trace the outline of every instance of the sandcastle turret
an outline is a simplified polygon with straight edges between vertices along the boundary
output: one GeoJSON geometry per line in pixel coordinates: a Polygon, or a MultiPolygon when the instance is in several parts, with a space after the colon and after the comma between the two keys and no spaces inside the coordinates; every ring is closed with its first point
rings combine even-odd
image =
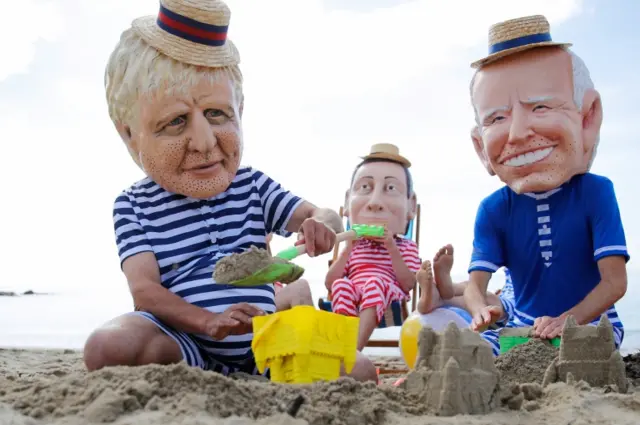
{"type": "Polygon", "coordinates": [[[543,382],[543,387],[553,382],[584,381],[594,387],[603,387],[609,385],[615,385],[620,393],[626,393],[628,389],[628,382],[626,376],[624,362],[620,353],[616,350],[612,323],[604,313],[597,326],[587,325],[578,325],[573,317],[569,316],[565,322],[558,356],[553,361],[546,370],[543,382]]]}
{"type": "Polygon", "coordinates": [[[461,329],[451,322],[441,334],[428,327],[423,328],[419,334],[418,349],[418,356],[415,369],[410,372],[404,384],[405,388],[419,397],[437,414],[443,416],[450,416],[458,414],[476,414],[487,413],[498,405],[499,373],[495,366],[491,349],[478,334],[467,329],[461,329]]]}

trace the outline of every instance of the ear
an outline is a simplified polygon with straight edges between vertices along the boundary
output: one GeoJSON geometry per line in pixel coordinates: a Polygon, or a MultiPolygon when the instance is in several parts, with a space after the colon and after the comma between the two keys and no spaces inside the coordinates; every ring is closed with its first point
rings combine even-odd
{"type": "Polygon", "coordinates": [[[138,138],[133,136],[131,128],[127,125],[121,122],[117,122],[119,123],[115,123],[116,128],[121,138],[125,144],[131,156],[136,163],[140,166],[140,155],[138,143],[138,138]]]}
{"type": "Polygon", "coordinates": [[[597,145],[603,118],[603,114],[601,98],[598,92],[594,89],[587,89],[584,95],[581,113],[582,117],[582,133],[584,152],[584,166],[588,169],[596,153],[597,145]]]}
{"type": "Polygon", "coordinates": [[[484,149],[484,144],[478,126],[474,126],[471,131],[471,137],[476,153],[481,161],[483,165],[490,175],[492,176],[496,175],[490,165],[484,149]]]}
{"type": "Polygon", "coordinates": [[[409,206],[407,216],[407,220],[411,220],[415,218],[417,214],[417,197],[415,193],[415,191],[410,197],[408,201],[409,202],[409,206]]]}

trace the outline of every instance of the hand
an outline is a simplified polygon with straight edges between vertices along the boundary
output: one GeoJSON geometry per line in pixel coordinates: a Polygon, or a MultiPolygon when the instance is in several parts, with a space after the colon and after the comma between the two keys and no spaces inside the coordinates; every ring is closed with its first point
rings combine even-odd
{"type": "Polygon", "coordinates": [[[260,309],[247,303],[240,303],[232,306],[222,313],[216,314],[205,324],[205,334],[216,340],[221,340],[230,335],[240,335],[252,332],[252,317],[266,314],[260,309]]]}
{"type": "Polygon", "coordinates": [[[389,232],[388,228],[384,225],[384,233],[382,237],[370,238],[373,240],[378,242],[382,244],[388,249],[394,246],[395,244],[395,236],[393,233],[389,232]]]}
{"type": "Polygon", "coordinates": [[[302,224],[298,232],[298,240],[295,245],[305,244],[306,252],[311,258],[328,252],[332,250],[334,246],[336,238],[336,233],[324,223],[312,217],[313,218],[307,218],[302,224]]]}
{"type": "Polygon", "coordinates": [[[566,315],[562,315],[558,317],[541,316],[535,319],[533,327],[535,337],[543,339],[552,339],[557,337],[561,335],[563,330],[566,319],[566,315]]]}
{"type": "Polygon", "coordinates": [[[485,330],[492,324],[493,324],[502,318],[504,314],[504,312],[501,306],[490,305],[484,307],[478,312],[473,316],[472,322],[470,327],[474,331],[480,332],[485,330]]]}

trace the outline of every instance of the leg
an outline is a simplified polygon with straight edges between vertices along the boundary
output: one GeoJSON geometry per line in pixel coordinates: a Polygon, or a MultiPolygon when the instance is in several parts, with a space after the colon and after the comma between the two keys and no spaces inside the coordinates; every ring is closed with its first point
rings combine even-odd
{"type": "Polygon", "coordinates": [[[346,279],[338,279],[334,281],[331,287],[332,305],[332,311],[335,313],[350,316],[358,316],[357,302],[359,298],[357,289],[351,281],[345,278],[346,279]]]}
{"type": "Polygon", "coordinates": [[[309,284],[305,279],[301,279],[286,285],[277,291],[275,297],[276,311],[283,311],[301,305],[306,305],[313,306],[313,300],[309,284]]]}
{"type": "Polygon", "coordinates": [[[340,375],[343,376],[348,376],[358,381],[363,382],[370,381],[377,382],[378,380],[377,372],[375,366],[371,360],[366,356],[359,351],[358,350],[356,358],[356,362],[351,372],[348,374],[345,373],[344,366],[341,366],[340,375]]]}
{"type": "Polygon", "coordinates": [[[388,282],[379,277],[372,277],[362,285],[362,301],[360,305],[360,319],[358,339],[358,351],[361,351],[367,344],[373,332],[381,320],[389,303],[389,289],[393,282],[388,282]]]}
{"type": "Polygon", "coordinates": [[[121,365],[134,366],[149,364],[164,364],[177,363],[184,360],[191,366],[205,367],[197,345],[185,334],[174,330],[162,324],[154,317],[148,313],[136,312],[120,316],[108,322],[93,332],[86,341],[84,349],[84,361],[88,370],[93,371],[104,367],[121,365]]]}
{"type": "Polygon", "coordinates": [[[416,277],[420,288],[420,297],[417,306],[418,313],[427,314],[443,304],[443,303],[438,290],[434,282],[432,270],[430,261],[424,261],[421,266],[421,268],[417,273],[416,277]]]}
{"type": "Polygon", "coordinates": [[[500,353],[499,330],[486,330],[479,335],[491,346],[493,354],[496,358],[500,353]]]}
{"type": "Polygon", "coordinates": [[[435,279],[435,283],[438,289],[440,295],[445,301],[450,299],[455,295],[454,285],[451,278],[451,271],[453,263],[453,246],[449,244],[441,248],[436,254],[433,260],[435,279]]]}

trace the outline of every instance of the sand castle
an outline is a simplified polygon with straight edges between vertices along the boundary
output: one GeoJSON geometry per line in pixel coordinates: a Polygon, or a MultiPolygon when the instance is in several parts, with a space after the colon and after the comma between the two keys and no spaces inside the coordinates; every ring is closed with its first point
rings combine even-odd
{"type": "Polygon", "coordinates": [[[554,360],[547,369],[543,381],[543,386],[560,381],[566,382],[579,381],[584,381],[593,387],[600,387],[615,385],[620,393],[626,393],[628,389],[628,383],[625,371],[625,365],[621,355],[615,348],[613,328],[606,314],[603,314],[597,326],[587,325],[579,326],[573,317],[568,317],[564,327],[558,356],[554,360]]]}
{"type": "Polygon", "coordinates": [[[428,327],[424,327],[420,332],[418,343],[419,349],[415,369],[411,371],[403,385],[407,391],[414,393],[424,401],[438,416],[452,416],[458,414],[487,414],[499,404],[499,373],[495,366],[491,348],[479,335],[468,329],[459,329],[454,323],[450,323],[441,335],[428,327]]]}

